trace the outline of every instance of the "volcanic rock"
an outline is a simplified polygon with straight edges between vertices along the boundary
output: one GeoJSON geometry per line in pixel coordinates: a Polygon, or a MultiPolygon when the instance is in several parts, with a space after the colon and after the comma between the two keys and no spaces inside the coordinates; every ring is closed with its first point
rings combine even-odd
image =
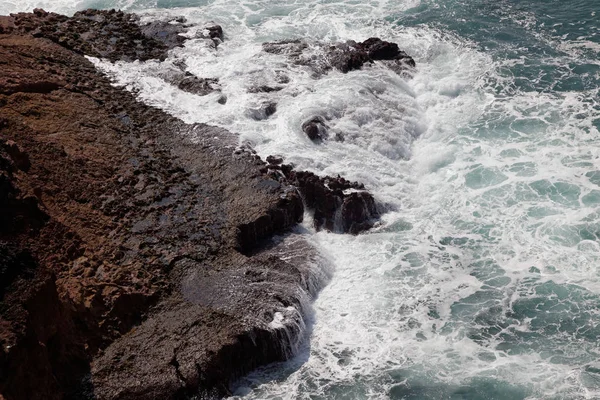
{"type": "Polygon", "coordinates": [[[302,130],[311,140],[316,142],[321,141],[328,138],[328,127],[324,119],[324,118],[317,116],[305,121],[302,125],[302,130]]]}
{"type": "Polygon", "coordinates": [[[375,201],[372,195],[366,191],[363,184],[349,181],[339,176],[335,177],[328,176],[320,177],[313,173],[306,171],[296,171],[290,166],[283,164],[280,169],[289,183],[293,184],[299,189],[307,208],[314,210],[314,225],[317,230],[324,229],[335,232],[357,234],[371,228],[380,215],[375,201]]]}
{"type": "MultiPolygon", "coordinates": [[[[230,154],[238,138],[225,130],[200,124],[189,125],[161,111],[138,103],[132,94],[112,86],[80,53],[95,48],[91,55],[124,58],[162,57],[167,46],[144,36],[127,14],[115,12],[83,12],[72,19],[37,10],[35,14],[18,14],[11,34],[0,34],[0,229],[0,394],[8,400],[33,399],[141,399],[172,398],[198,392],[224,396],[231,381],[259,365],[286,359],[303,336],[302,323],[306,312],[298,304],[307,304],[318,285],[306,286],[314,278],[301,261],[292,265],[279,244],[261,253],[262,244],[274,234],[286,233],[303,218],[303,205],[297,189],[268,175],[260,158],[250,153],[230,154]],[[200,293],[214,293],[212,303],[181,290],[189,279],[200,293]],[[129,43],[140,39],[139,47],[110,47],[111,36],[129,43]],[[264,291],[245,282],[260,282],[265,277],[264,291]],[[85,40],[67,33],[89,32],[85,40]],[[240,301],[227,303],[232,289],[240,301]],[[289,307],[296,307],[297,314],[285,316],[289,307]],[[271,324],[276,315],[281,315],[282,324],[271,324]],[[61,34],[50,31],[53,23],[61,34]]],[[[291,252],[303,245],[297,243],[285,250],[291,252]]]]}
{"type": "Polygon", "coordinates": [[[13,14],[9,20],[3,22],[4,32],[25,33],[38,37],[46,38],[78,53],[101,58],[106,58],[112,61],[121,60],[126,61],[156,59],[165,60],[168,50],[180,46],[187,39],[179,34],[185,32],[187,28],[181,24],[175,24],[163,21],[153,22],[140,26],[139,19],[136,15],[113,10],[94,10],[90,9],[77,12],[71,17],[36,9],[33,13],[23,13],[13,14]]]}
{"type": "Polygon", "coordinates": [[[399,74],[416,67],[414,59],[399,49],[397,44],[385,41],[378,38],[370,38],[362,42],[349,41],[338,43],[332,45],[320,43],[310,44],[302,40],[292,40],[263,43],[263,50],[268,53],[285,55],[296,64],[310,66],[318,77],[332,69],[336,69],[344,73],[354,70],[361,69],[364,65],[379,61],[399,74]]]}

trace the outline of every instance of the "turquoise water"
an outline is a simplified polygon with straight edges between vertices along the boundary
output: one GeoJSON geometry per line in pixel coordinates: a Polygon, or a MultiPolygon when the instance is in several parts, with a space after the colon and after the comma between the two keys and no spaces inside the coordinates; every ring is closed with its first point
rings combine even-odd
{"type": "Polygon", "coordinates": [[[228,39],[215,51],[192,39],[164,63],[94,63],[118,83],[136,91],[142,99],[186,120],[220,125],[240,134],[240,140],[250,142],[261,155],[281,154],[300,167],[322,174],[340,174],[363,182],[389,210],[374,231],[356,237],[313,231],[311,239],[334,264],[336,274],[314,304],[314,323],[304,350],[292,361],[258,370],[232,387],[236,397],[266,399],[600,399],[600,58],[600,9],[594,0],[482,1],[435,0],[301,1],[141,1],[69,2],[32,0],[29,4],[0,2],[0,12],[40,6],[67,13],[90,6],[123,8],[140,12],[149,19],[181,14],[200,24],[210,19],[222,24],[228,39]],[[319,79],[279,56],[260,53],[262,41],[298,37],[311,41],[362,40],[372,35],[395,41],[417,60],[418,70],[412,78],[399,77],[380,66],[348,74],[332,73],[319,79]],[[212,96],[200,97],[181,92],[162,81],[159,73],[179,59],[198,76],[218,78],[229,101],[221,107],[212,96]],[[245,112],[266,98],[245,92],[249,85],[270,83],[279,72],[290,76],[289,86],[273,95],[279,111],[267,121],[253,121],[245,112]],[[303,120],[319,112],[328,114],[332,128],[344,131],[347,141],[317,146],[305,138],[299,128],[303,120]]]}

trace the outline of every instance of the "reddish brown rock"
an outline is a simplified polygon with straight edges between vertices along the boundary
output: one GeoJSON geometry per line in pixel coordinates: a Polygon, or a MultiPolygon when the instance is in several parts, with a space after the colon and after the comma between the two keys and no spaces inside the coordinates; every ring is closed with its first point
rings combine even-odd
{"type": "MultiPolygon", "coordinates": [[[[282,309],[281,298],[287,298],[286,304],[298,304],[302,265],[288,267],[277,255],[260,262],[259,243],[294,226],[304,213],[298,191],[267,176],[259,159],[248,153],[232,154],[230,150],[238,138],[224,130],[203,125],[190,125],[137,102],[132,94],[113,87],[84,57],[52,41],[22,34],[0,35],[0,57],[3,73],[0,79],[0,262],[1,292],[0,306],[0,392],[6,400],[75,398],[120,399],[170,398],[200,390],[224,395],[229,382],[255,366],[289,357],[289,352],[271,350],[283,335],[264,318],[282,309]],[[223,311],[230,290],[222,284],[239,279],[240,271],[255,271],[259,264],[286,296],[276,298],[243,285],[236,289],[245,304],[234,313],[223,311]],[[219,280],[201,279],[198,286],[222,300],[214,304],[201,304],[181,291],[183,283],[191,277],[219,274],[219,280]],[[277,284],[278,271],[288,270],[285,284],[277,284]],[[152,353],[136,352],[132,349],[147,349],[151,342],[152,353]],[[171,355],[151,359],[150,354],[171,355]],[[152,331],[165,333],[154,337],[152,331]]],[[[67,20],[37,11],[34,17],[67,20]]],[[[289,337],[301,338],[303,332],[297,329],[289,337]]]]}

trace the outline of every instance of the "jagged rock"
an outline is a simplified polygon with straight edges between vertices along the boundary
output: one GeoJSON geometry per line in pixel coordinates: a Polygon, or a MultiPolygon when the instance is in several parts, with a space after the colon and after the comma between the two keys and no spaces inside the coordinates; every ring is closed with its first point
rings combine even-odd
{"type": "Polygon", "coordinates": [[[324,140],[328,138],[328,130],[329,128],[323,117],[317,116],[305,121],[302,125],[302,130],[311,140],[316,142],[324,140]]]}
{"type": "Polygon", "coordinates": [[[311,46],[303,40],[292,40],[263,43],[263,50],[269,53],[285,55],[296,64],[305,65],[311,67],[317,76],[327,72],[331,69],[336,69],[344,73],[362,68],[366,64],[376,61],[380,61],[391,69],[398,73],[414,68],[416,65],[413,59],[403,51],[400,50],[397,44],[385,41],[378,38],[370,38],[362,42],[348,41],[331,45],[320,43],[315,43],[311,46]],[[315,48],[320,50],[315,52],[315,48]]]}
{"type": "Polygon", "coordinates": [[[248,93],[269,93],[279,91],[283,89],[283,87],[279,86],[272,87],[272,86],[265,85],[262,85],[258,86],[252,87],[248,89],[248,93]]]}
{"type": "Polygon", "coordinates": [[[18,144],[11,140],[4,142],[0,138],[0,147],[3,147],[5,151],[17,168],[25,172],[27,172],[31,166],[31,163],[29,157],[18,144]]]}
{"type": "Polygon", "coordinates": [[[215,49],[218,45],[222,43],[224,39],[222,27],[219,24],[210,23],[201,30],[196,33],[196,38],[210,39],[215,49]]]}
{"type": "Polygon", "coordinates": [[[294,171],[291,166],[284,165],[280,167],[288,182],[296,186],[302,195],[307,208],[314,210],[314,225],[317,230],[324,229],[336,232],[357,234],[372,227],[379,214],[375,201],[372,195],[366,191],[364,185],[357,182],[351,182],[341,177],[320,177],[311,172],[303,171],[294,171]]]}
{"type": "Polygon", "coordinates": [[[275,102],[264,102],[259,108],[251,109],[249,111],[249,116],[254,119],[259,121],[264,120],[268,118],[276,112],[277,106],[275,102]]]}
{"type": "Polygon", "coordinates": [[[177,74],[171,74],[166,77],[167,81],[182,90],[197,95],[203,96],[211,93],[219,88],[218,79],[212,78],[200,78],[191,73],[186,71],[185,73],[177,74]]]}
{"type": "MultiPolygon", "coordinates": [[[[118,12],[87,12],[72,19],[37,10],[36,14],[20,14],[12,35],[0,35],[0,131],[0,288],[0,392],[6,399],[125,399],[171,398],[201,390],[223,396],[229,383],[251,368],[290,356],[281,350],[285,332],[271,327],[262,315],[244,313],[260,309],[267,299],[271,315],[282,307],[276,294],[247,287],[235,288],[246,306],[234,316],[219,310],[222,305],[198,305],[181,293],[182,281],[195,274],[220,274],[222,281],[205,280],[204,290],[239,276],[242,267],[252,276],[266,272],[289,304],[296,304],[304,277],[278,259],[257,259],[262,241],[292,229],[303,216],[303,205],[297,189],[268,175],[260,158],[251,152],[230,154],[238,137],[220,128],[187,124],[159,110],[137,102],[134,95],[116,87],[79,53],[95,45],[115,59],[164,55],[166,46],[144,37],[137,25],[118,12]],[[140,49],[118,53],[120,47],[105,47],[111,37],[130,37],[133,31],[140,35],[140,49]],[[66,41],[51,35],[50,26],[55,23],[57,31],[93,32],[84,42],[68,34],[66,41]],[[50,91],[36,84],[43,81],[54,82],[50,91]],[[280,269],[290,277],[277,286],[280,269]],[[152,342],[152,352],[136,353],[128,349],[147,349],[152,342]],[[115,31],[102,33],[100,20],[115,31]],[[174,346],[183,345],[174,358],[174,346]],[[22,88],[37,88],[34,95],[22,88]],[[170,355],[152,359],[149,354],[170,355]],[[38,37],[27,35],[39,28],[38,37]]],[[[295,323],[306,317],[300,309],[295,323]]]]}
{"type": "Polygon", "coordinates": [[[266,159],[267,163],[268,163],[272,165],[279,165],[283,163],[283,158],[279,156],[275,156],[271,155],[269,157],[268,155],[266,159]]]}
{"type": "Polygon", "coordinates": [[[269,42],[263,43],[262,47],[264,52],[275,54],[283,54],[287,55],[291,57],[298,57],[302,54],[304,50],[308,48],[308,44],[302,40],[296,39],[298,40],[285,40],[274,42],[269,42]]]}

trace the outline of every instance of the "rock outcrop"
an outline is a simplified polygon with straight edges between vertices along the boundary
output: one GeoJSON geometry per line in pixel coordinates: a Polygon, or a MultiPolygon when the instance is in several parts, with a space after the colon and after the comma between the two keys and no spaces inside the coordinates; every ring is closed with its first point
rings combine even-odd
{"type": "MultiPolygon", "coordinates": [[[[312,299],[329,278],[327,264],[299,234],[289,233],[304,216],[304,205],[313,210],[316,229],[355,233],[370,228],[379,214],[374,199],[360,183],[295,170],[280,157],[269,157],[266,164],[252,151],[234,151],[238,138],[225,130],[200,124],[189,125],[156,109],[140,104],[132,94],[112,86],[83,55],[119,60],[165,59],[170,48],[182,45],[185,19],[141,25],[137,16],[117,11],[86,10],[67,17],[38,10],[0,18],[0,288],[0,399],[160,399],[227,395],[230,382],[258,366],[290,357],[305,336],[304,319],[312,299]]],[[[324,68],[352,69],[374,60],[388,61],[404,69],[411,61],[392,43],[371,39],[360,44],[349,43],[328,49],[324,68]]],[[[186,73],[185,66],[162,78],[183,90],[202,95],[218,88],[218,82],[186,73]]],[[[302,41],[265,45],[265,50],[299,57],[311,47],[302,41]]],[[[224,37],[221,27],[212,24],[197,34],[217,47],[224,37]]],[[[250,113],[255,119],[264,119],[276,112],[276,103],[267,101],[250,113]]],[[[317,119],[305,128],[318,140],[327,137],[317,125],[326,123],[317,119]]],[[[249,91],[270,93],[282,87],[260,86],[249,91]]],[[[286,83],[289,78],[282,76],[278,83],[286,83]]]]}
{"type": "MultiPolygon", "coordinates": [[[[140,39],[140,48],[103,47],[103,34],[79,41],[76,24],[103,24],[86,12],[71,19],[38,11],[0,20],[0,44],[0,250],[0,396],[7,400],[76,398],[117,399],[156,399],[203,393],[225,396],[230,381],[261,364],[286,359],[303,336],[304,309],[328,276],[306,266],[321,263],[296,234],[263,252],[260,245],[274,234],[289,232],[304,216],[300,193],[292,186],[269,177],[260,158],[248,152],[232,153],[238,137],[224,130],[199,124],[189,125],[158,110],[138,103],[133,95],[111,85],[82,55],[92,43],[98,43],[94,54],[112,59],[161,57],[169,46],[154,39],[140,39]],[[54,23],[61,35],[45,32],[54,23]],[[289,255],[303,248],[296,261],[289,255]],[[35,29],[34,19],[45,22],[35,29]]],[[[143,36],[133,22],[124,38],[120,25],[109,35],[134,42],[143,36]]],[[[128,21],[135,18],[116,12],[99,12],[100,16],[128,21]]]]}
{"type": "Polygon", "coordinates": [[[267,158],[268,165],[264,167],[269,174],[280,181],[293,185],[299,189],[306,207],[314,212],[314,226],[317,230],[324,229],[334,232],[357,234],[371,228],[380,216],[380,212],[374,198],[365,188],[364,184],[349,181],[340,176],[336,177],[327,176],[321,177],[311,172],[305,171],[296,171],[291,164],[282,164],[282,158],[271,156],[267,158]]]}
{"type": "Polygon", "coordinates": [[[129,61],[138,60],[158,59],[162,60],[166,58],[168,50],[181,45],[186,39],[178,34],[183,32],[187,29],[183,23],[152,22],[140,27],[139,18],[135,15],[113,10],[106,11],[100,10],[86,10],[75,13],[71,18],[39,9],[35,9],[33,13],[20,13],[12,15],[12,24],[5,23],[0,33],[12,33],[30,34],[35,37],[47,38],[64,47],[80,54],[108,59],[112,61],[121,60],[129,61]]]}

